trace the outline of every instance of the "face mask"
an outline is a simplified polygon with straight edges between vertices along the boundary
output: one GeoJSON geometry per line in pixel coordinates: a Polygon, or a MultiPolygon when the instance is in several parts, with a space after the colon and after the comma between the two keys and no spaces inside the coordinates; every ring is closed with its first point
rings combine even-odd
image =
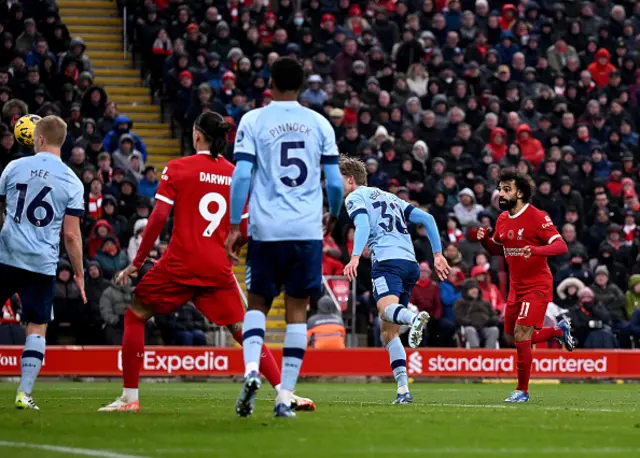
{"type": "Polygon", "coordinates": [[[298,17],[294,18],[294,24],[298,26],[301,26],[303,24],[304,20],[302,17],[298,17]]]}

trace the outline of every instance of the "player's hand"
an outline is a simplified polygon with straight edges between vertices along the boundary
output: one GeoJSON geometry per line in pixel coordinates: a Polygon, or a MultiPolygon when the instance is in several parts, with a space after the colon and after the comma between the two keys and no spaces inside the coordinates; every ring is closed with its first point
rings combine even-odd
{"type": "Polygon", "coordinates": [[[486,237],[490,232],[490,228],[489,227],[483,228],[482,227],[478,229],[477,236],[478,241],[480,241],[486,237]]]}
{"type": "Polygon", "coordinates": [[[337,218],[336,218],[332,216],[328,212],[323,215],[323,222],[324,236],[325,236],[331,233],[332,231],[337,218]]]}
{"type": "Polygon", "coordinates": [[[126,284],[130,276],[136,275],[139,270],[135,265],[130,265],[122,271],[117,274],[115,279],[116,285],[121,286],[126,284]]]}
{"type": "Polygon", "coordinates": [[[240,249],[242,245],[242,235],[240,229],[238,225],[232,225],[229,234],[225,243],[225,246],[228,258],[235,264],[239,263],[240,260],[239,255],[240,249]]]}
{"type": "Polygon", "coordinates": [[[523,254],[525,258],[526,259],[527,259],[532,256],[532,251],[531,247],[527,245],[523,249],[523,254]]]}
{"type": "Polygon", "coordinates": [[[74,275],[74,281],[79,290],[81,298],[82,298],[83,302],[83,304],[87,304],[87,299],[85,291],[85,285],[84,276],[82,275],[74,275]]]}
{"type": "Polygon", "coordinates": [[[451,268],[448,263],[445,257],[440,253],[439,253],[434,256],[434,267],[436,271],[438,278],[442,281],[446,280],[451,271],[451,268]]]}
{"type": "Polygon", "coordinates": [[[349,281],[355,280],[357,276],[357,270],[359,263],[360,256],[352,256],[350,262],[345,266],[344,270],[344,274],[349,281]]]}

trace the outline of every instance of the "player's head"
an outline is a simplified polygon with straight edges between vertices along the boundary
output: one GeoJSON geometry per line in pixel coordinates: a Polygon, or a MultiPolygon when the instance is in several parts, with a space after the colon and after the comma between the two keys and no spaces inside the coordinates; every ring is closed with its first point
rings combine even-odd
{"type": "Polygon", "coordinates": [[[529,176],[522,174],[513,168],[505,168],[500,173],[498,183],[499,199],[498,203],[501,210],[507,211],[512,209],[520,203],[523,204],[528,203],[532,195],[533,185],[529,176]]]}
{"type": "Polygon", "coordinates": [[[345,197],[352,192],[359,186],[367,186],[367,171],[364,163],[357,159],[348,157],[342,157],[339,164],[341,173],[343,178],[344,192],[345,197]]]}
{"type": "Polygon", "coordinates": [[[224,155],[227,149],[228,143],[227,138],[232,125],[224,120],[220,114],[213,112],[206,112],[199,115],[194,123],[193,130],[193,143],[197,151],[208,150],[213,158],[217,158],[220,155],[224,155]]]}
{"type": "Polygon", "coordinates": [[[66,140],[67,132],[67,124],[59,117],[54,115],[50,115],[43,118],[36,123],[34,131],[34,150],[36,153],[41,152],[49,152],[53,154],[60,155],[60,149],[66,140]]]}
{"type": "Polygon", "coordinates": [[[287,93],[292,93],[296,94],[301,90],[304,79],[304,72],[301,64],[296,60],[289,57],[279,57],[273,64],[271,68],[271,77],[270,86],[274,94],[274,99],[277,100],[279,95],[287,93]]]}

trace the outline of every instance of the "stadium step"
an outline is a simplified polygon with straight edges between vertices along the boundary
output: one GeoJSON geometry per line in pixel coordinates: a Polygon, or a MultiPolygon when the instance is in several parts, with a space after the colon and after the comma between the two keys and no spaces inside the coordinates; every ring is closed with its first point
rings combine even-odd
{"type": "Polygon", "coordinates": [[[144,95],[149,96],[149,88],[138,87],[114,86],[109,88],[109,96],[110,98],[115,95],[122,95],[139,96],[144,95]]]}
{"type": "MultiPolygon", "coordinates": [[[[109,70],[103,74],[102,71],[107,69],[95,69],[96,77],[93,83],[104,86],[106,90],[110,85],[116,85],[132,87],[142,87],[142,83],[138,77],[128,76],[115,76],[111,75],[109,70]]],[[[121,74],[117,72],[113,72],[113,73],[121,74]]]]}
{"type": "MultiPolygon", "coordinates": [[[[139,103],[135,102],[131,104],[125,104],[119,105],[121,111],[135,113],[157,113],[157,107],[151,105],[147,105],[148,101],[144,102],[139,103]]],[[[115,98],[119,98],[118,96],[114,96],[114,98],[110,98],[110,100],[114,100],[115,98]]]]}
{"type": "Polygon", "coordinates": [[[93,25],[108,26],[122,26],[122,18],[118,17],[105,17],[101,14],[99,9],[94,12],[94,15],[90,16],[76,17],[78,16],[67,16],[68,13],[62,8],[61,14],[64,14],[64,22],[69,28],[71,31],[72,26],[76,25],[83,26],[93,25]]]}
{"type": "MultiPolygon", "coordinates": [[[[109,100],[115,102],[119,104],[134,104],[142,105],[150,103],[150,98],[149,94],[133,95],[129,94],[127,95],[114,93],[109,95],[109,100]]],[[[151,112],[155,107],[153,106],[149,106],[151,112]]]]}
{"type": "Polygon", "coordinates": [[[153,105],[147,88],[143,87],[139,70],[133,68],[130,55],[125,59],[122,40],[123,24],[115,2],[107,0],[58,0],[58,4],[63,22],[67,25],[72,36],[82,37],[87,45],[86,55],[93,61],[95,72],[94,83],[104,87],[111,101],[116,103],[121,114],[129,116],[134,122],[133,131],[140,135],[148,147],[148,163],[161,169],[170,160],[176,157],[180,151],[179,141],[172,138],[168,125],[161,122],[160,106],[153,105]]]}
{"type": "MultiPolygon", "coordinates": [[[[82,38],[86,40],[84,33],[85,34],[109,34],[117,36],[118,41],[122,42],[122,25],[89,25],[67,24],[70,32],[73,36],[82,36],[82,38]]],[[[65,18],[64,20],[65,24],[67,23],[65,18]]]]}
{"type": "Polygon", "coordinates": [[[58,0],[56,3],[61,10],[67,8],[90,9],[107,9],[114,12],[117,12],[112,1],[108,0],[90,0],[92,1],[84,0],[58,0]]]}
{"type": "Polygon", "coordinates": [[[85,8],[86,4],[90,4],[93,2],[84,2],[81,8],[81,5],[65,6],[61,7],[61,11],[63,11],[65,18],[65,23],[69,21],[70,18],[75,17],[89,17],[99,15],[105,18],[112,18],[119,17],[117,10],[113,10],[111,7],[95,8],[85,8]]]}

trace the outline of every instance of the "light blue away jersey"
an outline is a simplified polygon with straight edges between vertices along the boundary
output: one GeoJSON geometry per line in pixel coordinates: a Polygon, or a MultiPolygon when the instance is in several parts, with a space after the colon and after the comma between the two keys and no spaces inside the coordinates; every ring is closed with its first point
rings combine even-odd
{"type": "Polygon", "coordinates": [[[10,162],[0,177],[0,198],[5,199],[6,218],[0,234],[0,263],[47,275],[55,275],[58,258],[62,224],[65,214],[82,216],[84,212],[83,185],[73,171],[56,156],[49,153],[43,152],[35,155],[10,162]]]}
{"type": "Polygon", "coordinates": [[[246,160],[255,163],[249,199],[249,236],[258,241],[323,240],[322,211],[321,164],[337,164],[339,159],[334,130],[328,121],[319,114],[294,102],[274,102],[265,107],[248,112],[242,118],[237,131],[234,152],[234,160],[246,160]]]}
{"type": "Polygon", "coordinates": [[[368,246],[371,251],[372,261],[397,260],[405,260],[416,261],[412,240],[407,228],[407,223],[410,214],[414,207],[390,193],[372,187],[360,186],[346,197],[346,209],[352,221],[359,213],[367,213],[370,228],[368,246]]]}

